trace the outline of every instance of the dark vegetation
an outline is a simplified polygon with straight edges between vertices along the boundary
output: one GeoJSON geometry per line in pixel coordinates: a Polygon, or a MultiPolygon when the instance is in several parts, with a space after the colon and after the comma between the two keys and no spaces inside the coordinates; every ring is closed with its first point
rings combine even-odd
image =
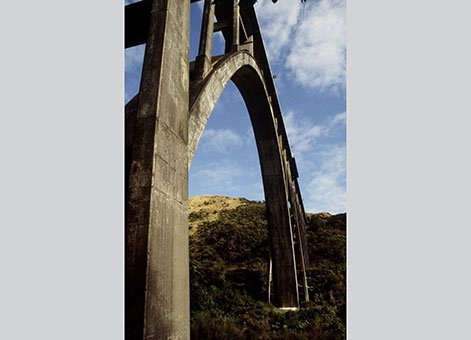
{"type": "MultiPolygon", "coordinates": [[[[308,232],[309,254],[311,263],[309,269],[309,287],[311,302],[303,303],[299,312],[281,312],[267,302],[267,292],[269,245],[264,203],[248,201],[235,209],[221,211],[219,220],[201,223],[196,231],[190,238],[191,310],[191,339],[345,339],[346,307],[346,215],[318,214],[308,217],[308,232]]],[[[205,216],[193,216],[194,219],[205,216]]]]}

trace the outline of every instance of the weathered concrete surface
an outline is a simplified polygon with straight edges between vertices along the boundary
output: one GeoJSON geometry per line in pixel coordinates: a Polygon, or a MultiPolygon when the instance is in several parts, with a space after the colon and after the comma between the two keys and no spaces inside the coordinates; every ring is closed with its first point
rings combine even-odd
{"type": "MultiPolygon", "coordinates": [[[[239,7],[237,0],[218,2],[205,1],[205,7],[199,55],[191,75],[193,80],[190,88],[190,66],[188,58],[189,40],[189,2],[178,0],[145,0],[152,2],[140,93],[126,105],[126,293],[126,339],[189,339],[189,267],[188,244],[188,168],[210,114],[228,81],[232,79],[243,97],[252,122],[260,161],[266,201],[272,252],[274,304],[283,308],[298,308],[299,302],[297,268],[303,273],[304,297],[308,299],[305,268],[307,263],[304,207],[297,181],[297,170],[290,150],[277,96],[254,10],[245,0],[239,7]],[[211,57],[212,32],[220,29],[226,39],[226,56],[211,57]],[[212,19],[213,13],[219,21],[216,29],[212,19]]],[[[141,41],[145,25],[138,29],[129,44],[141,41]]]]}
{"type": "Polygon", "coordinates": [[[135,117],[126,122],[127,163],[129,163],[126,214],[126,280],[125,303],[126,339],[189,339],[189,268],[188,239],[188,148],[189,46],[189,2],[178,0],[153,0],[139,95],[135,117]]]}
{"type": "Polygon", "coordinates": [[[198,79],[204,78],[210,70],[211,66],[211,55],[213,35],[214,25],[214,15],[215,5],[213,0],[205,0],[204,5],[202,22],[200,36],[199,51],[195,61],[195,73],[198,79]]]}

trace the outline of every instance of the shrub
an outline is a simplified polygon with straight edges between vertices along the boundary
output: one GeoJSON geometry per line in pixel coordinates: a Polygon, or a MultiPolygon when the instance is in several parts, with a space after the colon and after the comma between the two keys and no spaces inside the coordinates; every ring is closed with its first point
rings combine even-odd
{"type": "MultiPolygon", "coordinates": [[[[201,221],[196,232],[190,236],[190,273],[191,295],[191,339],[314,339],[318,340],[345,339],[346,305],[346,215],[342,214],[331,216],[327,214],[311,216],[308,220],[308,253],[310,257],[311,265],[308,269],[308,282],[311,302],[303,303],[299,312],[281,312],[267,302],[267,265],[269,254],[268,226],[265,217],[265,203],[252,202],[245,200],[244,204],[234,209],[220,211],[217,221],[201,221]]],[[[203,216],[192,216],[199,219],[203,216]]]]}

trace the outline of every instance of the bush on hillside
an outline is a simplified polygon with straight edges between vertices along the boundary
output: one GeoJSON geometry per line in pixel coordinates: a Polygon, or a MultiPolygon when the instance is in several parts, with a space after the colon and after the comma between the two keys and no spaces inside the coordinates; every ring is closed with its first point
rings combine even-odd
{"type": "Polygon", "coordinates": [[[314,215],[308,219],[308,253],[310,257],[311,265],[308,269],[308,283],[311,301],[303,304],[299,312],[281,312],[267,302],[267,289],[269,245],[264,203],[248,201],[234,209],[220,211],[218,220],[200,223],[196,232],[190,236],[191,326],[191,339],[345,339],[346,305],[346,215],[314,215]]]}

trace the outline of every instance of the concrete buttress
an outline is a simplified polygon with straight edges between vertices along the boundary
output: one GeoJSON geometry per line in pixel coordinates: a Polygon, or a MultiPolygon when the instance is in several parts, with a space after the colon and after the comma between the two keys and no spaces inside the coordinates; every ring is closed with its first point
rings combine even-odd
{"type": "Polygon", "coordinates": [[[132,130],[131,145],[126,156],[128,167],[128,176],[126,204],[125,317],[126,339],[189,339],[189,279],[188,228],[188,118],[189,92],[189,20],[190,2],[179,0],[153,0],[152,4],[137,108],[132,130]]]}

